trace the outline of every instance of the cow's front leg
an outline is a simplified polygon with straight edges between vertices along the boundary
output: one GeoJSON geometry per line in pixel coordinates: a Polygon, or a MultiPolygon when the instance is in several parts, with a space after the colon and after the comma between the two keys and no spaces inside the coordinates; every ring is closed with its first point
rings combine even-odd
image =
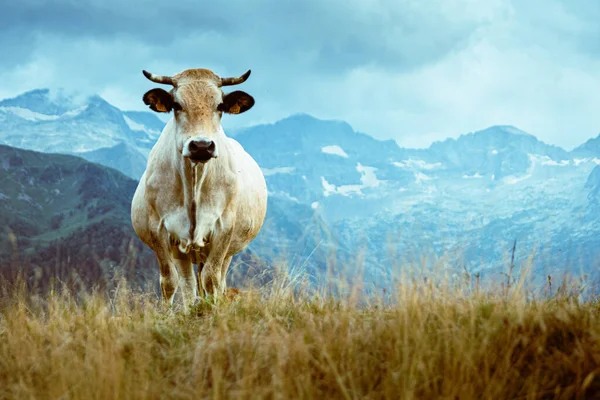
{"type": "Polygon", "coordinates": [[[220,265],[218,265],[218,261],[214,259],[214,263],[207,262],[204,266],[200,274],[200,278],[202,285],[203,292],[207,296],[211,296],[216,299],[222,294],[223,294],[224,288],[221,283],[221,276],[220,265]]]}
{"type": "Polygon", "coordinates": [[[199,276],[204,294],[217,298],[222,295],[225,289],[223,282],[224,279],[222,267],[226,259],[230,259],[228,252],[234,229],[234,220],[233,213],[226,212],[218,221],[212,234],[210,248],[206,261],[203,266],[201,272],[199,270],[199,276]]]}
{"type": "Polygon", "coordinates": [[[157,257],[160,270],[160,282],[162,298],[165,303],[170,306],[173,304],[173,300],[174,296],[179,284],[179,278],[177,269],[173,262],[167,257],[157,257]]]}
{"type": "Polygon", "coordinates": [[[187,312],[190,306],[194,304],[197,298],[197,286],[196,277],[193,270],[193,265],[190,258],[186,257],[185,259],[174,260],[175,263],[179,272],[184,312],[187,312]]]}
{"type": "Polygon", "coordinates": [[[221,283],[224,292],[227,291],[227,286],[226,282],[227,272],[232,260],[232,256],[227,256],[224,260],[221,267],[221,283]]]}

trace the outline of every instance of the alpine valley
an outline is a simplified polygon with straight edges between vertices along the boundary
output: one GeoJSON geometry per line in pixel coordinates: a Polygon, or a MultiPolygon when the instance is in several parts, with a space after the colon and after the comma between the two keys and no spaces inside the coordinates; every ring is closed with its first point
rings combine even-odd
{"type": "MultiPolygon", "coordinates": [[[[290,268],[306,270],[316,283],[329,273],[351,277],[360,273],[371,288],[385,288],[406,270],[427,274],[435,268],[455,274],[475,274],[493,279],[504,279],[514,251],[515,267],[532,266],[533,275],[541,284],[549,275],[584,274],[597,279],[600,250],[600,135],[570,151],[547,144],[513,126],[496,126],[432,144],[428,149],[402,149],[393,140],[383,141],[355,131],[346,122],[321,120],[299,113],[272,124],[253,126],[228,132],[255,158],[265,174],[269,191],[268,216],[262,231],[246,252],[239,256],[232,269],[249,273],[258,263],[272,265],[282,260],[290,268]]],[[[0,243],[1,269],[15,264],[15,248],[21,249],[31,267],[28,274],[39,274],[68,262],[77,262],[79,270],[116,271],[128,267],[139,282],[156,278],[158,271],[150,252],[135,237],[129,219],[129,202],[145,167],[147,156],[165,124],[152,112],[123,112],[97,96],[79,98],[41,88],[0,102],[0,153],[2,157],[0,200],[3,235],[0,243]],[[93,266],[88,267],[86,255],[93,254],[93,266]]]]}

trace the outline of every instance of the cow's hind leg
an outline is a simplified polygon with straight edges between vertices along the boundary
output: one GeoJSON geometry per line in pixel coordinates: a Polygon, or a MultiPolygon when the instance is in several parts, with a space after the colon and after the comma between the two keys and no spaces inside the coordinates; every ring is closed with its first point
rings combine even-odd
{"type": "Polygon", "coordinates": [[[223,289],[224,294],[227,299],[232,300],[236,298],[240,294],[240,290],[234,287],[228,288],[226,280],[227,276],[228,269],[232,261],[232,256],[228,256],[230,257],[226,257],[222,265],[221,272],[222,277],[222,281],[221,285],[223,289]]]}

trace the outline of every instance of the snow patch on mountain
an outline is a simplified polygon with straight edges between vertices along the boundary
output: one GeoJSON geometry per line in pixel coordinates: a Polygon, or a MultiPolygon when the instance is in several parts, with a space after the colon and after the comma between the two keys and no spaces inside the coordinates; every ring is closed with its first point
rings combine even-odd
{"type": "Polygon", "coordinates": [[[0,110],[10,113],[22,119],[29,121],[35,122],[40,121],[55,120],[60,117],[56,115],[47,115],[39,113],[24,108],[18,107],[14,107],[10,106],[8,107],[0,107],[0,110]]]}
{"type": "Polygon", "coordinates": [[[574,158],[573,161],[574,165],[577,166],[582,165],[580,164],[595,163],[596,165],[600,165],[600,159],[599,159],[595,157],[593,158],[574,158]]]}
{"type": "Polygon", "coordinates": [[[263,171],[264,176],[270,176],[278,174],[289,174],[295,171],[295,167],[278,167],[274,168],[262,168],[262,173],[263,171]]]}
{"type": "Polygon", "coordinates": [[[340,146],[336,145],[328,145],[321,148],[322,153],[335,155],[340,156],[345,158],[349,158],[347,154],[340,146]]]}
{"type": "Polygon", "coordinates": [[[135,122],[130,118],[129,117],[124,115],[123,117],[129,128],[135,131],[142,131],[146,130],[146,128],[143,124],[135,122]]]}
{"type": "Polygon", "coordinates": [[[556,161],[545,155],[528,154],[529,158],[530,158],[531,162],[539,163],[540,165],[551,166],[559,166],[561,167],[570,165],[570,161],[568,160],[564,160],[556,161]]]}
{"type": "Polygon", "coordinates": [[[503,179],[503,182],[510,185],[513,185],[525,180],[531,177],[532,176],[530,173],[520,177],[514,176],[508,176],[503,179]]]}
{"type": "Polygon", "coordinates": [[[353,194],[362,195],[361,188],[362,190],[362,185],[345,185],[337,186],[328,182],[325,177],[321,176],[321,182],[324,190],[323,194],[326,198],[334,194],[337,194],[345,196],[349,196],[353,194]]]}
{"type": "Polygon", "coordinates": [[[361,175],[361,182],[364,188],[371,187],[378,187],[382,182],[376,177],[375,171],[378,169],[374,167],[364,166],[357,162],[356,169],[361,175]]]}
{"type": "Polygon", "coordinates": [[[515,176],[513,175],[504,177],[503,182],[506,184],[513,185],[517,183],[521,182],[532,177],[534,171],[536,167],[536,162],[542,162],[546,161],[544,156],[536,155],[532,154],[528,154],[529,162],[530,165],[526,173],[522,176],[515,176]]]}
{"type": "Polygon", "coordinates": [[[400,168],[411,169],[432,170],[443,167],[441,162],[432,163],[428,163],[423,160],[408,159],[401,162],[392,162],[393,165],[400,168]]]}
{"type": "MultiPolygon", "coordinates": [[[[567,167],[571,164],[570,160],[555,160],[546,155],[534,154],[528,154],[529,163],[529,167],[524,175],[520,176],[512,175],[504,177],[503,182],[510,185],[513,185],[528,179],[532,177],[537,166],[544,167],[567,167]]],[[[579,165],[575,162],[574,160],[574,165],[579,165]]]]}
{"type": "Polygon", "coordinates": [[[26,108],[19,107],[13,106],[1,106],[0,110],[14,115],[17,117],[27,121],[35,122],[48,121],[54,121],[63,118],[73,117],[78,115],[88,107],[84,106],[73,110],[68,111],[63,114],[59,115],[49,115],[33,111],[26,108]]]}
{"type": "Polygon", "coordinates": [[[362,184],[343,185],[337,186],[327,181],[325,177],[321,175],[321,182],[324,190],[323,195],[326,197],[336,194],[347,196],[356,195],[361,196],[365,194],[361,190],[368,188],[374,188],[380,186],[383,181],[379,180],[374,172],[378,169],[374,167],[364,166],[360,163],[357,162],[356,169],[361,175],[360,180],[362,184]]]}

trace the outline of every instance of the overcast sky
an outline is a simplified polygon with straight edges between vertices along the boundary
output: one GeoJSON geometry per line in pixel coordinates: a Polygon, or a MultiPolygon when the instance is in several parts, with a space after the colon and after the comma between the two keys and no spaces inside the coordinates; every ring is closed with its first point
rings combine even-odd
{"type": "Polygon", "coordinates": [[[401,146],[424,147],[434,141],[499,124],[515,125],[549,143],[571,148],[600,133],[600,0],[260,0],[230,0],[223,2],[188,0],[153,2],[142,0],[20,0],[3,3],[0,18],[0,99],[39,87],[61,88],[99,94],[121,109],[145,109],[141,97],[146,90],[157,86],[143,78],[142,68],[158,74],[174,74],[186,68],[207,67],[222,76],[239,75],[252,68],[252,77],[239,88],[255,96],[256,107],[244,115],[224,117],[225,127],[270,122],[301,111],[320,118],[345,120],[358,130],[380,138],[394,138],[401,146]]]}

